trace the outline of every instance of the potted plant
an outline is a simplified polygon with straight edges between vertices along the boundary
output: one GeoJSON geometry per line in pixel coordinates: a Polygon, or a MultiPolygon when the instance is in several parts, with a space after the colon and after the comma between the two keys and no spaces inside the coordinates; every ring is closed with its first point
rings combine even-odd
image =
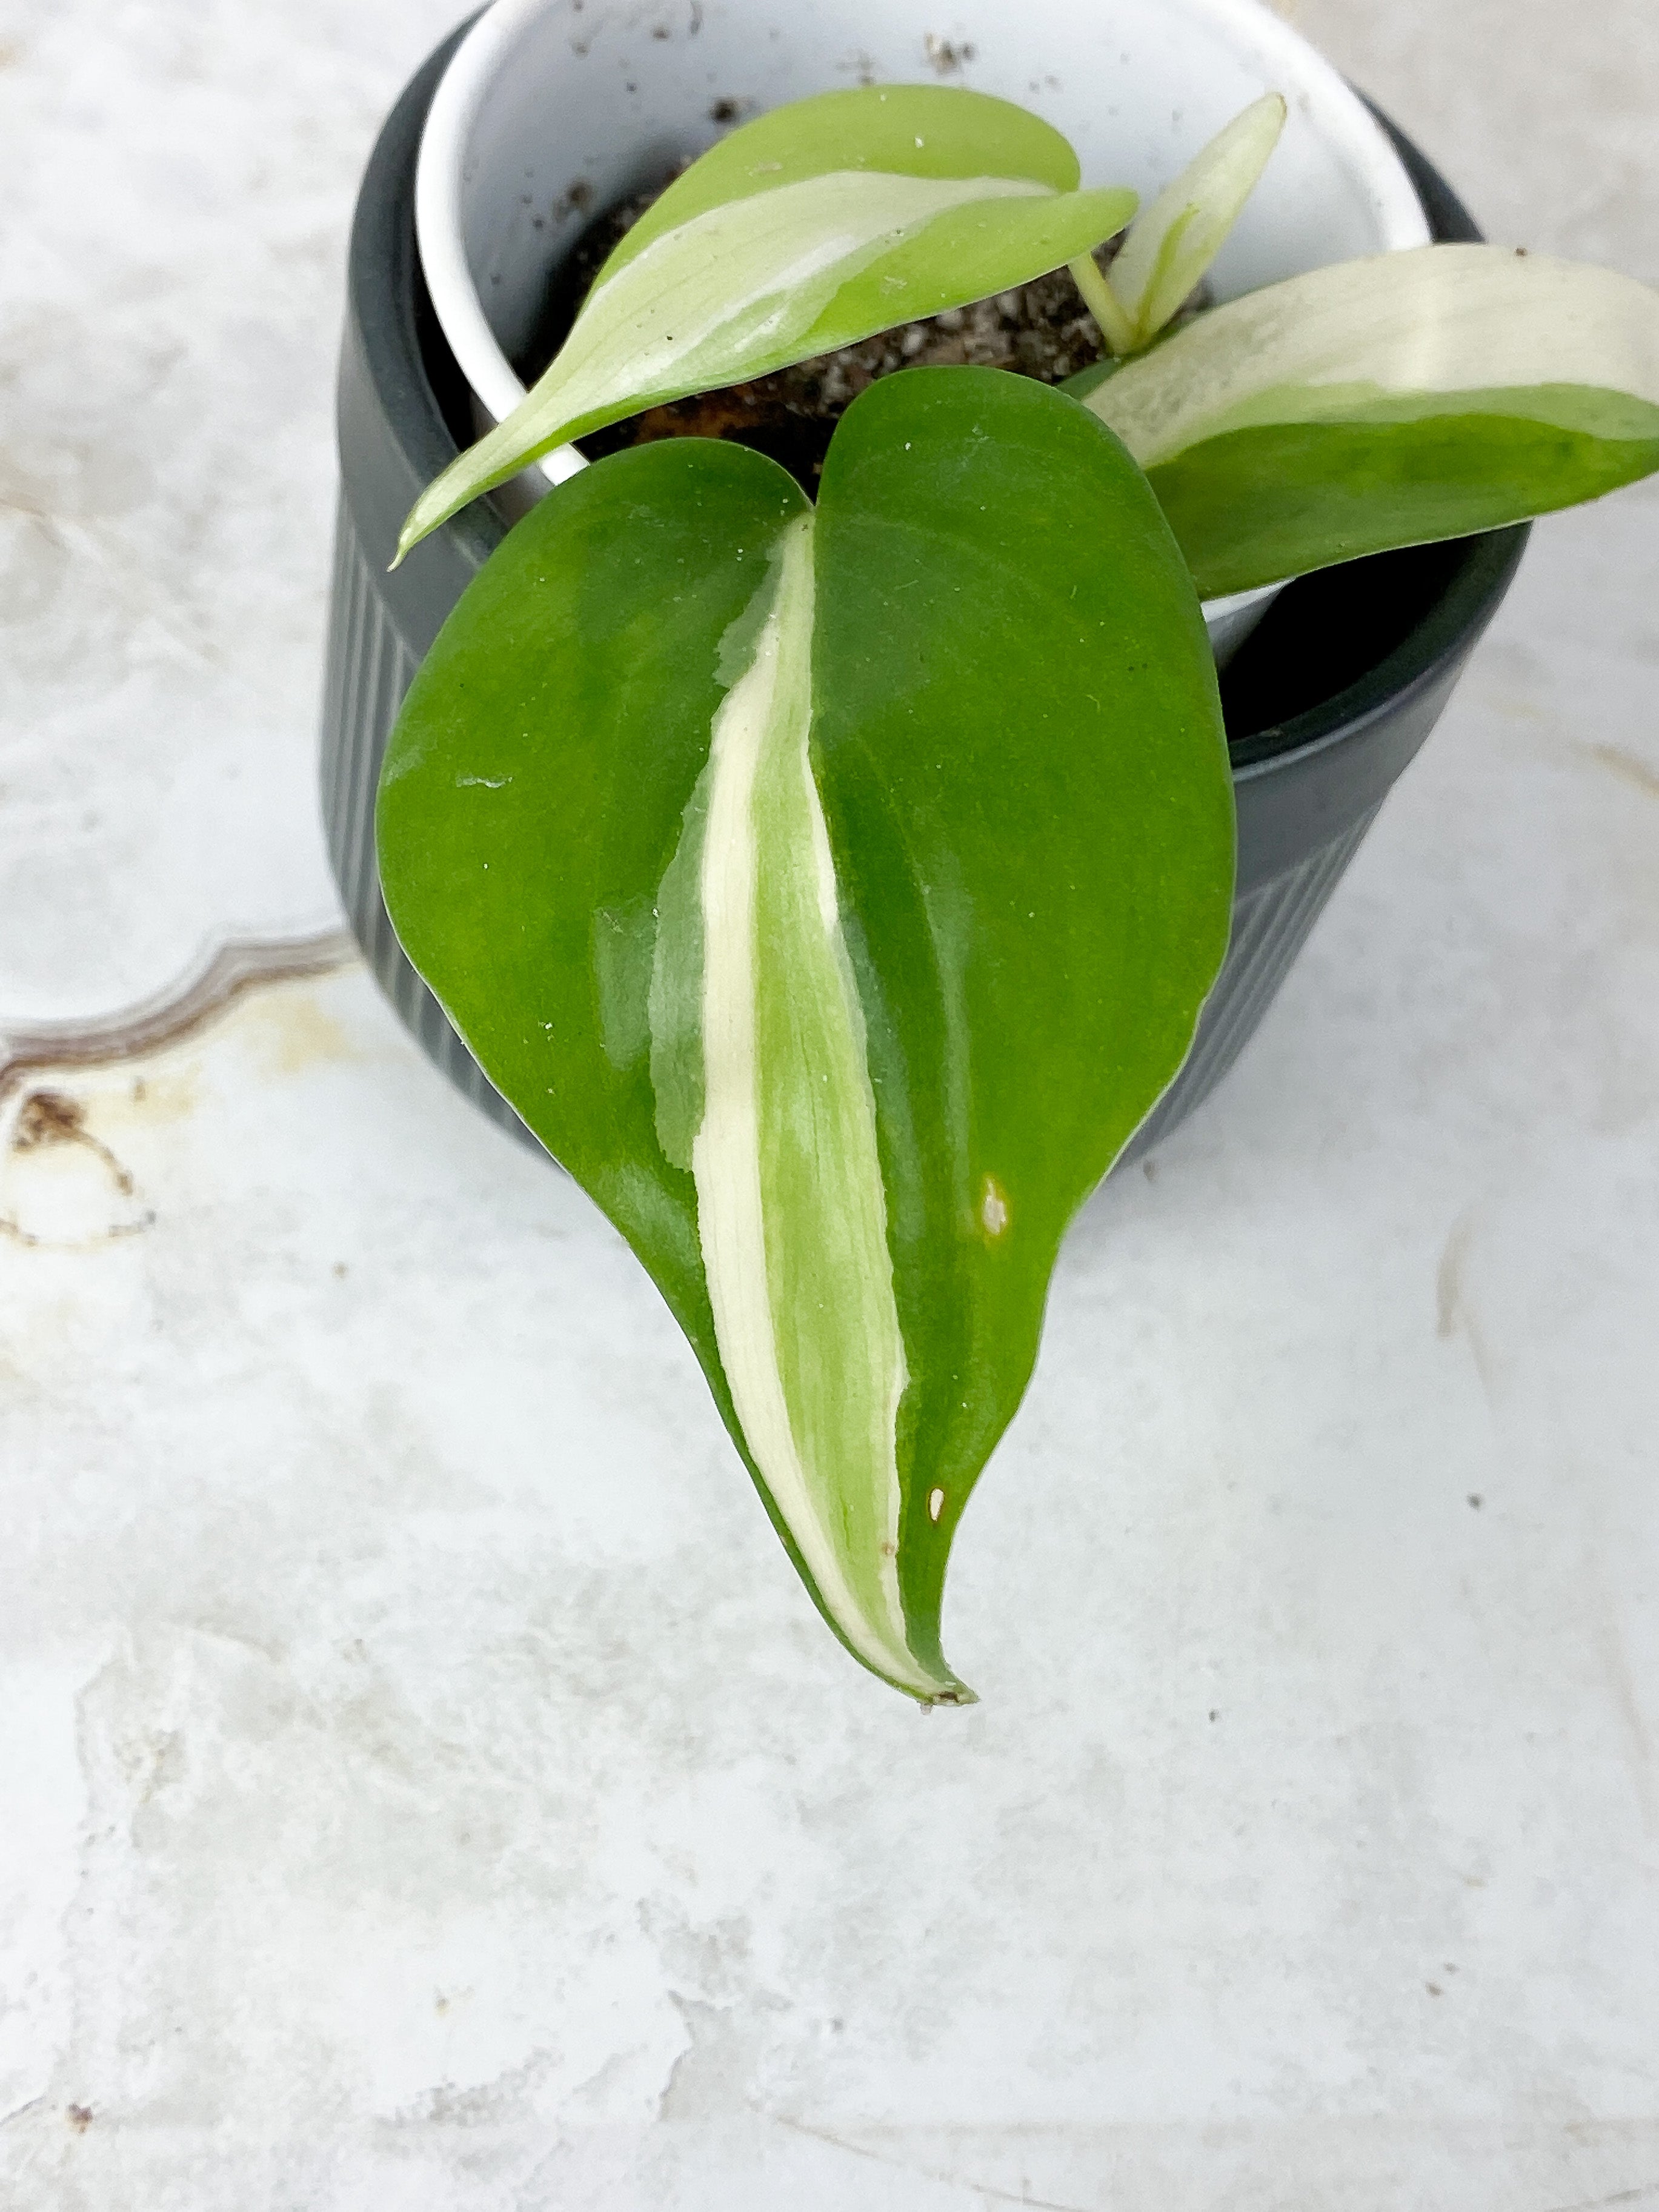
{"type": "Polygon", "coordinates": [[[380,863],[398,933],[489,1078],[629,1237],[684,1326],[780,1534],[825,1618],[866,1667],[927,1704],[967,1698],[939,1643],[944,1568],[962,1505],[1029,1379],[1059,1238],[1180,1068],[1227,945],[1234,891],[1233,792],[1214,664],[1199,604],[1400,546],[1516,520],[1659,467],[1659,301],[1626,279],[1448,245],[1305,272],[1171,328],[1273,149],[1283,105],[1255,101],[1145,210],[1105,273],[1092,252],[1122,230],[1133,195],[1080,187],[1073,149],[1040,118],[962,88],[888,87],[828,94],[750,122],[672,183],[614,250],[538,388],[416,501],[399,554],[545,451],[656,404],[744,380],[1071,264],[1110,356],[1067,392],[983,367],[929,368],[873,381],[835,428],[814,501],[778,464],[744,446],[695,437],[642,445],[574,476],[518,526],[467,588],[415,679],[381,772],[380,863]]]}
{"type": "MultiPolygon", "coordinates": [[[[465,510],[392,575],[386,570],[410,503],[480,429],[510,412],[525,392],[514,361],[532,340],[549,280],[596,209],[717,138],[738,110],[847,82],[850,72],[936,82],[944,70],[1043,101],[1106,177],[1109,158],[1150,198],[1237,106],[1277,84],[1295,95],[1286,133],[1210,274],[1218,297],[1350,255],[1478,234],[1445,184],[1399,134],[1378,121],[1317,54],[1255,0],[1122,0],[1110,11],[1054,0],[1018,12],[975,0],[941,42],[922,9],[848,0],[829,18],[738,0],[649,19],[583,10],[572,0],[501,0],[432,55],[386,122],[363,183],[351,243],[338,405],[342,486],[324,723],[323,804],[331,857],[352,927],[398,1012],[436,1063],[485,1114],[533,1146],[537,1141],[486,1077],[400,949],[381,902],[371,832],[373,791],[386,736],[404,690],[454,602],[526,501],[525,478],[465,510]]],[[[1293,585],[1224,680],[1239,843],[1232,945],[1189,1060],[1130,1148],[1150,1147],[1209,1093],[1242,1049],[1393,781],[1431,729],[1463,659],[1508,582],[1524,534],[1512,530],[1442,551],[1416,550],[1293,585]]],[[[1260,609],[1206,610],[1222,656],[1260,609]]],[[[574,465],[567,447],[537,465],[541,489],[574,465]]]]}

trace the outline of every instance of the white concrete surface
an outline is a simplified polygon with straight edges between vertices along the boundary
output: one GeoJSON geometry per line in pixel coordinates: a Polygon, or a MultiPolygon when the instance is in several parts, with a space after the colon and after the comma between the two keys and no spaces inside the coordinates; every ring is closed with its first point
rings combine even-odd
{"type": "MultiPolygon", "coordinates": [[[[285,9],[10,0],[0,25],[5,592],[0,784],[0,1030],[64,1025],[7,1085],[0,1153],[0,2203],[35,2212],[1566,2212],[1659,2203],[1659,1512],[1653,1436],[1659,1289],[1659,495],[1644,489],[1549,525],[1438,734],[1388,808],[1249,1056],[1204,1115],[1087,1212],[1066,1253],[1037,1384],[963,1527],[949,1633],[984,1703],[927,1719],[857,1672],[820,1630],[732,1459],[684,1345],[615,1237],[569,1187],[477,1120],[416,1054],[358,969],[245,991],[217,1021],[127,1057],[76,1057],[86,1029],[199,963],[218,939],[332,926],[311,798],[339,267],[352,184],[378,116],[447,17],[434,0],[296,0],[285,9]]],[[[1564,15],[1532,0],[1302,0],[1299,21],[1419,134],[1501,235],[1659,276],[1659,20],[1644,0],[1564,15]]]]}

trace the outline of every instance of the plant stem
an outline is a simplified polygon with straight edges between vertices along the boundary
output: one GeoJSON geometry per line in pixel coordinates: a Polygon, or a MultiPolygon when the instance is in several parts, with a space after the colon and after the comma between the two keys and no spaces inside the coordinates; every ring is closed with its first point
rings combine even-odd
{"type": "Polygon", "coordinates": [[[1091,254],[1085,254],[1068,264],[1069,270],[1111,353],[1121,356],[1133,350],[1136,334],[1131,320],[1091,254]]]}

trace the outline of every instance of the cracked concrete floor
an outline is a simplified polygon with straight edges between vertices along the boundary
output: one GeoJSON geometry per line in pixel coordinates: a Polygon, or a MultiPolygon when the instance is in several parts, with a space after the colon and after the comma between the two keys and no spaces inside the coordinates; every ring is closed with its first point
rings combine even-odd
{"type": "MultiPolygon", "coordinates": [[[[306,0],[282,12],[15,0],[0,24],[0,161],[15,220],[3,332],[6,719],[0,739],[0,1024],[15,1041],[0,1102],[0,2197],[22,2212],[975,2212],[999,2204],[1260,2212],[1561,2212],[1659,2203],[1659,1622],[1651,1376],[1659,1304],[1658,496],[1645,489],[1549,524],[1433,743],[1389,806],[1249,1054],[1210,1109],[1088,1211],[1066,1250],[1035,1391],[963,1526],[951,1634],[985,1702],[927,1721],[867,1683],[823,1638],[732,1463],[684,1344],[592,1210],[453,1097],[325,935],[335,925],[310,806],[339,269],[352,182],[378,118],[449,9],[306,0]],[[260,980],[215,945],[303,938],[311,973],[260,980]],[[107,1018],[188,977],[192,1019],[107,1018]],[[252,121],[297,149],[278,175],[252,121]]],[[[1642,0],[1564,18],[1533,0],[1301,0],[1294,17],[1438,157],[1498,236],[1659,276],[1659,16],[1642,0]]]]}

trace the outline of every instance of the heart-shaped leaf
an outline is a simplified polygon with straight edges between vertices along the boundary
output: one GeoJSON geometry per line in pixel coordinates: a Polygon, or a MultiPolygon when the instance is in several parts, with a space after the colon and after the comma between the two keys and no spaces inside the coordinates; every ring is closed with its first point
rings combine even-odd
{"type": "Polygon", "coordinates": [[[1024,379],[963,368],[908,372],[878,382],[849,409],[832,443],[816,511],[775,464],[735,445],[665,441],[598,463],[519,524],[469,588],[422,667],[390,744],[379,803],[380,866],[398,933],[495,1083],[627,1237],[680,1320],[794,1563],[836,1634],[874,1672],[924,1701],[965,1699],[939,1640],[945,1561],[969,1488],[1025,1389],[1061,1231],[1177,1070],[1225,945],[1232,879],[1232,796],[1212,664],[1197,601],[1167,525],[1123,447],[1073,400],[1024,379]]]}
{"type": "Polygon", "coordinates": [[[962,88],[893,85],[821,94],[761,115],[708,150],[662,195],[606,261],[556,361],[509,417],[461,456],[422,495],[404,528],[398,557],[462,507],[552,448],[653,405],[747,380],[1024,283],[1077,258],[1119,231],[1134,211],[1136,195],[1123,187],[1078,191],[1079,165],[1070,144],[1048,125],[1012,103],[962,88]]]}
{"type": "Polygon", "coordinates": [[[1659,469],[1659,293],[1615,272],[1481,246],[1440,245],[1360,260],[1301,276],[1215,309],[1098,384],[1083,403],[1117,432],[1147,472],[1205,598],[1221,596],[1392,547],[1472,533],[1584,501],[1659,469]]]}

